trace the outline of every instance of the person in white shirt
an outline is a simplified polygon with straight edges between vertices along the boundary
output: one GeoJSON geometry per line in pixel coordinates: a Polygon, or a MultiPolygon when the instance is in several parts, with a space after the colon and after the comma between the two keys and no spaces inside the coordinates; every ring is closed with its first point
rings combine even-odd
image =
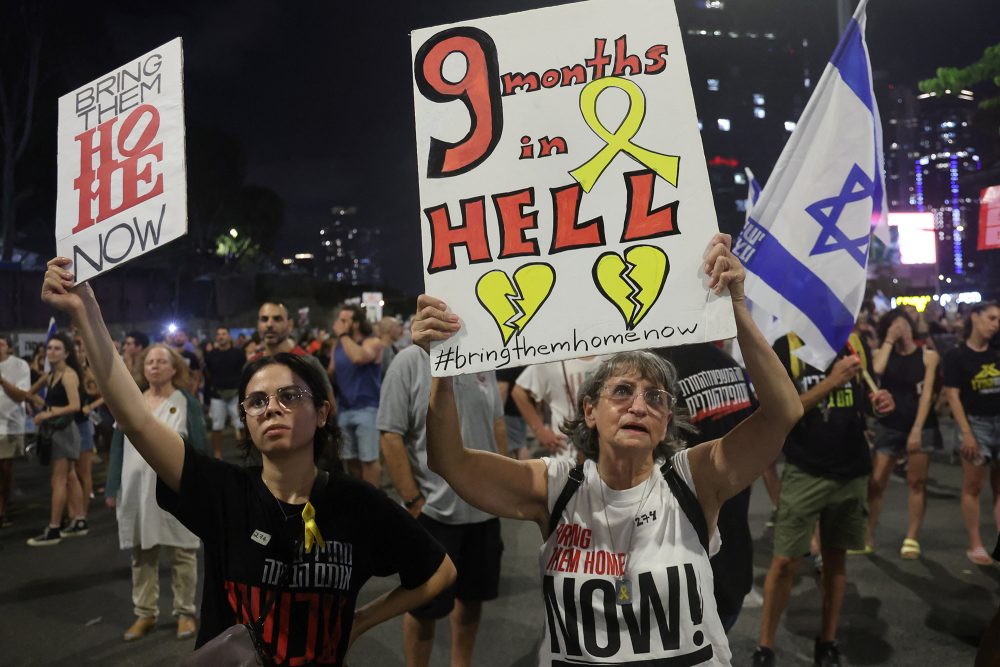
{"type": "Polygon", "coordinates": [[[576,417],[576,398],[578,390],[588,376],[598,368],[606,356],[588,356],[581,358],[528,366],[518,377],[511,395],[519,411],[541,445],[553,454],[566,453],[568,458],[575,458],[575,453],[568,450],[566,436],[559,431],[565,421],[576,417]],[[538,404],[546,404],[551,416],[548,424],[544,423],[537,409],[538,404]]]}
{"type": "MultiPolygon", "coordinates": [[[[730,250],[731,238],[720,234],[715,237],[703,267],[714,293],[730,288],[739,341],[759,398],[759,408],[726,435],[683,451],[677,437],[685,416],[674,412],[676,373],[666,360],[647,352],[623,352],[604,362],[582,387],[577,399],[579,417],[561,429],[588,460],[575,468],[566,458],[519,461],[463,447],[450,377],[433,379],[427,419],[428,463],[469,504],[496,515],[536,522],[546,541],[539,559],[547,623],[539,657],[541,664],[654,662],[672,660],[685,664],[730,665],[730,650],[715,606],[709,555],[719,548],[716,525],[721,504],[753,482],[778,454],[789,431],[802,415],[801,401],[787,373],[751,318],[742,290],[746,272],[730,250]]],[[[440,300],[424,295],[418,301],[418,314],[413,326],[414,342],[428,349],[432,340],[445,340],[460,328],[459,320],[440,300]]]]}
{"type": "Polygon", "coordinates": [[[7,516],[7,503],[13,483],[13,459],[24,451],[24,437],[26,418],[24,404],[30,388],[30,368],[27,362],[14,355],[11,340],[4,335],[0,335],[0,528],[10,527],[11,523],[7,516]]]}

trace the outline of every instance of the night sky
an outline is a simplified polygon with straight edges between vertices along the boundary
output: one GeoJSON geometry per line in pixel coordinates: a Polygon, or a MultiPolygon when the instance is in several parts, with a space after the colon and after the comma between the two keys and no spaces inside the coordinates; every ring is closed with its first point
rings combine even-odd
{"type": "MultiPolygon", "coordinates": [[[[281,254],[313,248],[318,228],[334,204],[356,204],[360,223],[380,226],[385,240],[384,274],[389,284],[413,293],[421,281],[409,33],[411,29],[560,3],[523,0],[420,0],[353,4],[349,7],[380,7],[376,10],[349,8],[346,2],[281,2],[274,0],[197,2],[39,4],[43,37],[42,80],[30,151],[19,168],[19,179],[37,182],[21,211],[21,220],[38,218],[25,244],[50,253],[55,172],[56,97],[180,35],[184,39],[186,111],[190,145],[192,128],[225,139],[235,148],[232,154],[245,183],[273,189],[285,201],[285,223],[276,251],[281,254]]],[[[931,76],[937,66],[969,64],[1000,39],[1000,15],[993,0],[869,0],[867,38],[877,80],[910,83],[931,76]]],[[[804,0],[830,16],[830,33],[836,33],[834,0],[804,0]]],[[[768,0],[725,0],[754,3],[767,12],[768,0]]],[[[9,77],[13,62],[3,62],[2,70],[9,77]]]]}

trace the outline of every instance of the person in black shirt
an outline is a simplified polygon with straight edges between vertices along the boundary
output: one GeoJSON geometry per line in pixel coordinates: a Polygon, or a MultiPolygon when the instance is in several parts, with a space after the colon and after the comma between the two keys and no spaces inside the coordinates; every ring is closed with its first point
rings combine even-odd
{"type": "Polygon", "coordinates": [[[918,347],[914,340],[914,327],[906,312],[898,308],[884,315],[879,324],[879,337],[882,342],[873,357],[874,374],[881,376],[881,387],[892,394],[896,410],[878,420],[876,427],[874,467],[869,487],[869,514],[866,551],[874,551],[873,532],[879,517],[884,493],[894,466],[901,460],[907,460],[907,480],[909,488],[909,520],[907,532],[899,554],[904,559],[918,559],[922,551],[917,538],[926,508],[925,490],[929,464],[929,454],[939,436],[936,415],[933,410],[934,381],[940,356],[931,349],[918,347]]]}
{"type": "MultiPolygon", "coordinates": [[[[682,437],[688,447],[723,436],[752,414],[757,405],[744,371],[732,357],[711,343],[700,343],[659,349],[655,352],[671,362],[678,374],[679,400],[687,410],[690,422],[698,431],[696,435],[683,432],[682,437]]],[[[748,522],[748,515],[751,487],[748,487],[723,503],[719,511],[718,525],[722,540],[722,548],[711,560],[714,582],[714,593],[723,628],[728,633],[739,617],[745,596],[753,586],[753,547],[748,522]]]]}
{"type": "MultiPolygon", "coordinates": [[[[785,464],[782,474],[779,503],[774,532],[774,553],[765,584],[759,645],[753,656],[753,665],[763,667],[775,664],[774,640],[780,618],[787,604],[802,557],[808,552],[815,525],[819,522],[823,563],[821,585],[823,600],[822,626],[814,647],[814,665],[839,665],[839,652],[834,641],[846,584],[846,550],[863,548],[867,522],[866,499],[871,460],[865,435],[865,393],[859,377],[869,358],[867,347],[855,333],[830,368],[824,371],[808,366],[793,353],[802,341],[793,333],[774,343],[774,349],[798,389],[805,414],[792,430],[784,445],[785,464]]],[[[893,408],[892,396],[883,389],[868,398],[879,414],[888,414],[893,408]]]]}
{"type": "Polygon", "coordinates": [[[339,438],[325,393],[322,372],[294,354],[276,354],[247,365],[239,387],[248,445],[260,451],[263,467],[241,468],[198,453],[175,432],[151,417],[137,386],[115,351],[90,285],[75,286],[67,257],[50,260],[41,292],[43,303],[69,314],[88,349],[100,389],[121,430],[157,473],[157,501],[205,542],[205,572],[197,648],[236,623],[251,622],[272,599],[262,633],[264,648],[277,664],[342,664],[352,641],[372,627],[432,599],[455,579],[455,569],[442,548],[402,509],[379,490],[338,473],[320,475],[315,462],[324,447],[335,447],[339,438]],[[356,610],[357,593],[369,577],[399,573],[401,586],[356,610]]]}
{"type": "Polygon", "coordinates": [[[983,545],[979,530],[979,496],[989,469],[994,496],[993,500],[994,514],[1000,526],[1000,448],[1000,351],[990,347],[990,342],[1000,328],[1000,308],[994,303],[981,303],[971,307],[965,323],[966,341],[946,354],[944,362],[944,392],[953,416],[961,434],[961,454],[963,469],[963,481],[961,508],[969,540],[966,557],[976,565],[991,565],[991,560],[983,545]]]}
{"type": "Polygon", "coordinates": [[[216,331],[214,347],[205,354],[205,392],[210,401],[209,413],[211,421],[211,439],[214,456],[218,459],[222,459],[222,437],[228,418],[234,429],[237,440],[241,440],[241,425],[238,401],[238,392],[241,373],[246,361],[243,351],[235,347],[228,329],[220,326],[216,331]]]}

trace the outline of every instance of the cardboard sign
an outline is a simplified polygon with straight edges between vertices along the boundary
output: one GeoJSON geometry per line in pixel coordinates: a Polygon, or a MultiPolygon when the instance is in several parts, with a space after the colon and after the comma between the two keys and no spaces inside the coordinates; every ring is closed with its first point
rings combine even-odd
{"type": "Polygon", "coordinates": [[[717,223],[676,12],[672,3],[661,0],[594,0],[582,3],[415,31],[412,36],[417,147],[426,292],[444,300],[463,322],[461,331],[431,351],[433,373],[442,376],[628,350],[715,340],[736,335],[730,298],[710,294],[701,264],[717,223]]]}
{"type": "Polygon", "coordinates": [[[77,282],[82,282],[186,234],[187,227],[182,60],[180,37],[59,98],[59,110],[56,230],[57,254],[72,259],[77,282]]]}

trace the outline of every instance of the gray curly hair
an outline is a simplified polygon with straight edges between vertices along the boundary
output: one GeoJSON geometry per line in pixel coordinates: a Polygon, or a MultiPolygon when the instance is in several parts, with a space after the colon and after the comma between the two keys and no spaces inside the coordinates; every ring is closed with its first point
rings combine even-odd
{"type": "Polygon", "coordinates": [[[689,421],[688,411],[676,402],[679,390],[677,372],[670,362],[661,357],[647,351],[630,351],[616,354],[602,363],[595,372],[588,376],[580,388],[576,400],[576,418],[566,420],[559,428],[587,458],[597,461],[599,457],[599,438],[596,428],[587,426],[584,414],[585,401],[596,403],[607,380],[614,375],[636,373],[642,378],[668,391],[676,400],[664,440],[654,449],[654,458],[666,458],[686,447],[682,433],[694,433],[698,431],[689,421]]]}

